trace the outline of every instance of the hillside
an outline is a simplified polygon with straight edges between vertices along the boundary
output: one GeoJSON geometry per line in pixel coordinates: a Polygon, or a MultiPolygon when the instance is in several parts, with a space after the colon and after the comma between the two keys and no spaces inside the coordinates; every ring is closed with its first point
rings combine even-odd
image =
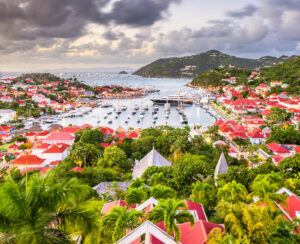
{"type": "Polygon", "coordinates": [[[203,86],[207,87],[210,86],[214,86],[223,85],[222,79],[227,79],[231,77],[235,77],[237,78],[237,82],[238,84],[247,82],[247,79],[251,73],[251,70],[247,69],[235,68],[227,68],[219,69],[221,68],[216,68],[216,69],[209,71],[203,73],[194,78],[190,85],[196,87],[203,86]]]}
{"type": "Polygon", "coordinates": [[[177,58],[176,57],[172,58],[160,59],[152,63],[141,68],[132,74],[147,77],[163,77],[178,78],[195,77],[198,75],[218,67],[229,67],[233,66],[238,68],[242,68],[253,69],[257,67],[273,66],[289,59],[286,55],[279,58],[268,56],[263,57],[259,59],[252,59],[242,58],[231,56],[215,50],[212,50],[207,52],[201,53],[196,55],[177,58]]]}

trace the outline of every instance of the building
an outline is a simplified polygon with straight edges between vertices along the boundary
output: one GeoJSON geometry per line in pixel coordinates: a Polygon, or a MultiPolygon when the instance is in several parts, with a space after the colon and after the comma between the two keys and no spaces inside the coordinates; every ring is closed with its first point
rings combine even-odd
{"type": "Polygon", "coordinates": [[[50,134],[44,139],[43,140],[44,143],[55,144],[63,143],[65,144],[72,145],[74,143],[75,137],[70,134],[66,132],[53,132],[50,134]]]}
{"type": "Polygon", "coordinates": [[[133,179],[140,178],[144,172],[145,172],[148,167],[154,166],[158,167],[171,166],[172,164],[171,162],[167,160],[158,152],[154,148],[142,159],[140,161],[136,160],[132,175],[133,179]]]}
{"type": "Polygon", "coordinates": [[[225,173],[227,173],[228,169],[229,169],[228,166],[226,159],[223,152],[222,152],[217,164],[215,170],[214,174],[215,182],[217,182],[218,176],[219,175],[225,173]]]}

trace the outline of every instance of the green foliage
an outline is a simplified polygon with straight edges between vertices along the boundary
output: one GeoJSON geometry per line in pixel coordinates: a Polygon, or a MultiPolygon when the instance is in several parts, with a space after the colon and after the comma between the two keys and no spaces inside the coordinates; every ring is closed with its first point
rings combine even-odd
{"type": "Polygon", "coordinates": [[[133,74],[149,77],[186,77],[190,78],[216,68],[222,65],[227,66],[232,65],[238,68],[254,69],[257,67],[261,67],[266,65],[271,66],[275,63],[281,62],[286,60],[283,58],[270,57],[266,57],[259,59],[249,59],[232,56],[223,53],[216,50],[211,50],[206,52],[190,56],[185,57],[160,59],[153,62],[143,67],[133,74]],[[195,69],[189,70],[190,75],[181,73],[180,70],[181,69],[188,65],[192,65],[196,66],[195,69]]]}
{"type": "Polygon", "coordinates": [[[231,182],[226,184],[222,187],[218,189],[218,198],[228,202],[233,202],[233,203],[241,201],[242,202],[246,202],[246,200],[248,193],[244,185],[241,184],[236,182],[237,181],[233,181],[231,182]]]}
{"type": "Polygon", "coordinates": [[[268,137],[267,143],[275,142],[281,144],[294,144],[299,145],[300,143],[300,132],[297,130],[292,126],[288,126],[287,128],[280,128],[278,127],[273,129],[271,133],[269,139],[268,137]]]}
{"type": "Polygon", "coordinates": [[[99,146],[100,143],[104,142],[104,137],[102,132],[98,129],[93,130],[88,127],[87,127],[83,130],[78,130],[80,131],[76,132],[75,139],[76,137],[76,142],[86,143],[90,144],[94,144],[98,146],[99,146]]]}
{"type": "Polygon", "coordinates": [[[23,180],[17,183],[10,177],[5,180],[0,189],[0,219],[1,243],[71,243],[71,236],[77,232],[81,233],[83,238],[86,236],[87,232],[92,230],[97,226],[96,222],[98,217],[96,213],[95,208],[88,199],[90,195],[90,187],[80,184],[77,179],[72,179],[68,181],[58,181],[51,174],[44,178],[35,173],[27,181],[23,180]]]}
{"type": "Polygon", "coordinates": [[[127,172],[131,169],[132,165],[130,161],[128,160],[126,155],[124,151],[123,151],[119,148],[115,146],[111,147],[109,147],[104,150],[103,158],[100,158],[98,161],[98,165],[101,167],[106,168],[110,168],[119,173],[125,173],[127,172]]]}
{"type": "Polygon", "coordinates": [[[285,177],[290,178],[297,178],[300,171],[300,154],[297,154],[293,157],[288,157],[283,160],[279,163],[279,169],[285,177]]]}
{"type": "Polygon", "coordinates": [[[201,203],[203,206],[207,214],[210,215],[212,214],[216,205],[217,198],[216,197],[217,192],[215,186],[204,181],[202,182],[197,182],[193,184],[193,188],[191,197],[192,201],[196,202],[197,203],[201,203]]]}
{"type": "Polygon", "coordinates": [[[125,197],[126,203],[129,207],[130,206],[133,204],[139,204],[144,200],[147,198],[147,192],[145,192],[145,189],[141,188],[130,188],[127,192],[125,197]]]}
{"type": "Polygon", "coordinates": [[[140,222],[139,218],[143,216],[143,213],[134,209],[132,210],[127,211],[125,208],[121,207],[114,207],[109,214],[104,216],[102,219],[102,224],[104,228],[100,229],[106,237],[108,243],[116,242],[124,236],[126,235],[126,230],[128,229],[132,230],[138,226],[140,222]]]}
{"type": "Polygon", "coordinates": [[[171,188],[167,186],[159,185],[154,185],[150,190],[150,196],[154,197],[156,199],[163,199],[174,198],[176,195],[175,191],[171,188]]]}
{"type": "Polygon", "coordinates": [[[159,222],[164,221],[164,225],[166,229],[168,234],[171,235],[173,232],[175,236],[175,241],[179,241],[180,239],[180,235],[181,235],[178,225],[177,227],[177,223],[181,223],[190,222],[190,225],[193,226],[195,221],[193,216],[190,212],[186,211],[187,208],[184,202],[177,200],[173,199],[169,199],[167,200],[160,200],[157,206],[156,206],[147,214],[147,218],[151,221],[155,222],[155,223],[159,222]]]}

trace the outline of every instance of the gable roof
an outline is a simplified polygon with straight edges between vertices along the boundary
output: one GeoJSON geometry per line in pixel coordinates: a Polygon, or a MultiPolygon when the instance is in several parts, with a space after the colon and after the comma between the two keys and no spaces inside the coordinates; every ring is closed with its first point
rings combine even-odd
{"type": "Polygon", "coordinates": [[[55,145],[53,145],[49,148],[47,149],[42,153],[54,153],[59,154],[64,152],[67,148],[67,147],[63,145],[59,146],[55,145]]]}
{"type": "Polygon", "coordinates": [[[198,220],[197,218],[195,221],[202,220],[208,221],[206,220],[208,220],[206,214],[202,205],[203,204],[199,204],[188,200],[183,200],[183,202],[187,205],[187,209],[189,210],[193,210],[196,211],[198,220]]]}
{"type": "Polygon", "coordinates": [[[172,236],[169,235],[163,230],[151,222],[147,220],[142,224],[132,231],[122,238],[115,243],[120,244],[125,244],[132,243],[136,240],[138,239],[144,234],[148,233],[158,241],[152,240],[148,240],[152,243],[158,243],[177,244],[172,236]]]}
{"type": "Polygon", "coordinates": [[[215,178],[220,174],[227,173],[228,169],[228,165],[225,157],[223,152],[222,152],[218,162],[216,166],[214,174],[215,178]]]}
{"type": "Polygon", "coordinates": [[[267,148],[274,152],[277,153],[290,153],[290,151],[278,144],[273,142],[273,143],[268,144],[265,146],[269,147],[267,148]]]}
{"type": "Polygon", "coordinates": [[[47,141],[70,141],[74,140],[74,137],[68,133],[64,132],[52,132],[49,136],[44,139],[47,141]]]}
{"type": "Polygon", "coordinates": [[[171,166],[171,162],[167,160],[158,152],[153,148],[146,156],[139,161],[136,161],[136,164],[133,170],[132,176],[133,178],[134,179],[138,177],[141,177],[145,170],[149,167],[154,166],[158,167],[171,166]]]}
{"type": "Polygon", "coordinates": [[[46,159],[42,159],[35,155],[23,155],[18,158],[10,162],[10,164],[15,165],[41,165],[45,160],[46,159]]]}

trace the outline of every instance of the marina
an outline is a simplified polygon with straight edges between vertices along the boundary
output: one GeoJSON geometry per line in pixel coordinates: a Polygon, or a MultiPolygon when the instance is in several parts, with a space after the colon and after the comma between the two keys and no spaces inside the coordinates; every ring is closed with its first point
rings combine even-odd
{"type": "MultiPolygon", "coordinates": [[[[33,121],[29,121],[30,125],[26,125],[27,128],[34,123],[39,123],[43,128],[47,128],[52,124],[58,124],[64,126],[71,125],[89,124],[93,126],[108,126],[116,130],[120,126],[126,129],[131,128],[145,128],[153,126],[166,125],[177,127],[183,127],[187,125],[192,127],[196,125],[207,127],[214,123],[220,116],[213,109],[208,106],[204,93],[200,90],[191,88],[184,86],[191,80],[187,79],[144,78],[137,76],[128,75],[124,76],[113,73],[95,73],[93,76],[83,72],[77,73],[79,78],[85,83],[96,87],[105,86],[120,86],[135,90],[148,89],[150,92],[143,96],[130,98],[112,98],[114,99],[100,97],[96,100],[93,100],[93,106],[89,105],[88,99],[82,98],[82,107],[67,111],[57,115],[40,117],[40,119],[33,121]]],[[[64,74],[69,76],[72,77],[72,74],[64,74]]]]}

